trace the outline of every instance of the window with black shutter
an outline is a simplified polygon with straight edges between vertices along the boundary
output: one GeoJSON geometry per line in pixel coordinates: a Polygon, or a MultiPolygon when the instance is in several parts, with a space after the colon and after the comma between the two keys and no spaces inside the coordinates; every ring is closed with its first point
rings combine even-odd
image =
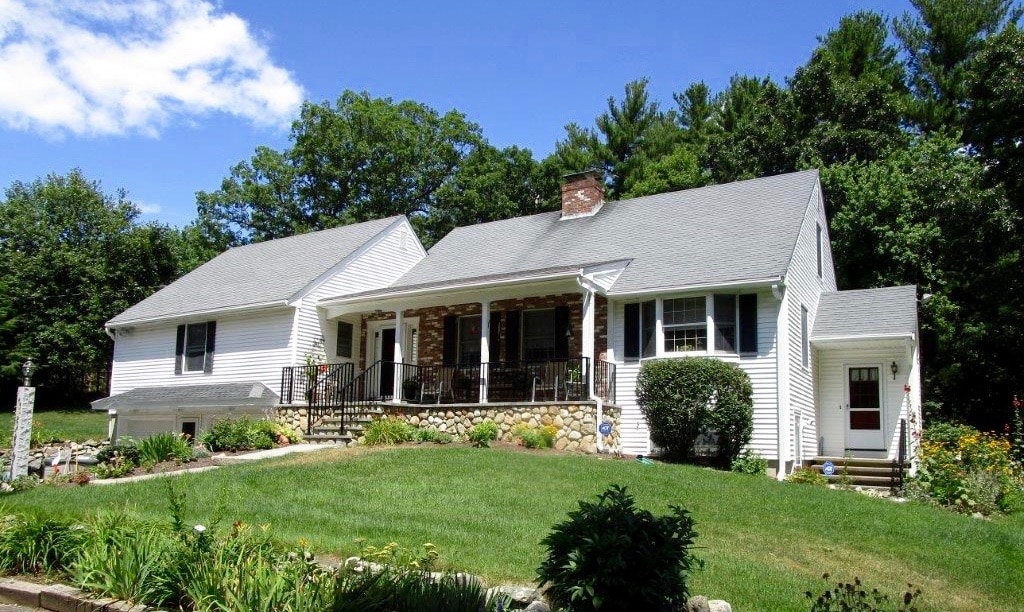
{"type": "Polygon", "coordinates": [[[714,295],[713,300],[713,316],[715,336],[714,341],[714,350],[732,353],[736,353],[736,295],[714,295]]]}
{"type": "Polygon", "coordinates": [[[641,344],[643,357],[652,357],[656,355],[656,300],[641,302],[641,344]]]}
{"type": "Polygon", "coordinates": [[[640,358],[640,303],[630,303],[624,305],[624,320],[623,324],[624,350],[624,358],[627,360],[636,360],[640,358]]]}
{"type": "Polygon", "coordinates": [[[216,321],[200,323],[191,323],[178,326],[176,340],[176,347],[175,374],[199,372],[211,373],[215,348],[216,321]]]}

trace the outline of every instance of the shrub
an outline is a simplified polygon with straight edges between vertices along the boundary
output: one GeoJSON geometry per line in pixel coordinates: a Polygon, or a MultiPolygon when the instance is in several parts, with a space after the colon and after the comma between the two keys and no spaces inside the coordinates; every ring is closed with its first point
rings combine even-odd
{"type": "Polygon", "coordinates": [[[768,461],[755,452],[746,452],[734,459],[731,464],[731,472],[754,475],[765,475],[768,468],[768,461]]]}
{"type": "Polygon", "coordinates": [[[803,467],[795,470],[786,477],[787,482],[802,484],[807,484],[819,486],[828,486],[828,478],[818,471],[808,467],[803,467]]]}
{"type": "Polygon", "coordinates": [[[170,433],[160,433],[141,441],[137,446],[142,463],[159,463],[164,461],[175,460],[182,462],[187,462],[193,460],[193,450],[191,442],[183,436],[176,436],[170,433]]]}
{"type": "Polygon", "coordinates": [[[440,431],[432,427],[415,429],[414,438],[415,442],[425,443],[448,444],[453,442],[453,436],[449,433],[440,431]]]}
{"type": "Polygon", "coordinates": [[[364,431],[366,445],[392,445],[404,443],[412,440],[414,433],[412,426],[402,419],[397,417],[387,417],[376,419],[369,424],[364,431]]]}
{"type": "Polygon", "coordinates": [[[748,376],[736,365],[712,358],[681,358],[644,362],[637,380],[637,400],[649,425],[652,441],[667,452],[669,456],[680,459],[693,458],[695,441],[703,434],[711,435],[717,439],[717,456],[723,466],[728,466],[750,439],[753,430],[752,417],[753,412],[752,387],[748,376]]]}
{"type": "Polygon", "coordinates": [[[66,569],[78,553],[83,540],[83,531],[73,524],[56,519],[31,515],[25,516],[7,516],[0,518],[0,569],[5,573],[27,574],[60,572],[66,569]]]}
{"type": "Polygon", "coordinates": [[[116,443],[103,448],[97,454],[97,460],[101,463],[110,463],[114,458],[119,458],[130,463],[134,466],[141,464],[141,455],[137,443],[129,437],[123,437],[116,443]]]}
{"type": "Polygon", "coordinates": [[[530,427],[524,424],[519,424],[512,430],[513,437],[518,438],[524,447],[529,448],[552,448],[559,429],[553,425],[546,425],[536,428],[530,427]]]}
{"type": "Polygon", "coordinates": [[[118,478],[129,474],[135,469],[136,465],[130,461],[127,457],[115,456],[106,462],[100,463],[93,468],[97,478],[102,479],[118,478]]]}
{"type": "MultiPolygon", "coordinates": [[[[917,599],[921,595],[921,591],[908,584],[908,590],[895,602],[890,600],[888,596],[881,593],[876,589],[869,591],[856,576],[852,583],[837,582],[833,585],[829,585],[824,592],[819,595],[815,595],[810,591],[805,592],[805,597],[811,601],[811,612],[916,612],[917,608],[915,604],[917,599]]],[[[830,577],[827,573],[821,577],[827,582],[830,577]]]]}
{"type": "Polygon", "coordinates": [[[920,465],[918,473],[907,485],[907,494],[911,497],[949,508],[959,512],[991,514],[1010,510],[1014,504],[1013,500],[1022,492],[1021,478],[1010,456],[1011,444],[1005,437],[983,433],[969,426],[935,422],[923,432],[920,454],[920,465]]]}
{"type": "Polygon", "coordinates": [[[491,442],[497,440],[499,433],[498,425],[489,419],[486,419],[471,428],[467,435],[468,440],[478,447],[484,448],[488,448],[491,442]]]}
{"type": "Polygon", "coordinates": [[[297,438],[293,432],[270,420],[256,420],[243,417],[235,419],[225,419],[218,421],[206,432],[200,435],[200,441],[212,451],[235,451],[269,449],[274,447],[277,443],[279,436],[286,436],[290,442],[293,437],[297,438]]]}
{"type": "Polygon", "coordinates": [[[614,485],[598,496],[597,503],[580,501],[578,510],[570,512],[568,520],[556,525],[542,543],[548,549],[546,558],[538,569],[540,587],[548,586],[546,594],[553,603],[570,611],[597,610],[673,610],[683,607],[689,593],[686,579],[697,561],[691,554],[696,535],[689,512],[677,506],[670,506],[671,514],[657,517],[645,510],[639,510],[625,488],[614,485]]]}

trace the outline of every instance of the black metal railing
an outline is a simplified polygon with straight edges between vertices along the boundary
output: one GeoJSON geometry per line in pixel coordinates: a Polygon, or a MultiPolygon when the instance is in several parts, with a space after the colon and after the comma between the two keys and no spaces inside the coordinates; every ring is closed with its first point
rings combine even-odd
{"type": "Polygon", "coordinates": [[[892,493],[897,494],[903,490],[908,453],[907,419],[900,419],[899,439],[896,460],[894,464],[891,485],[892,493]]]}
{"type": "Polygon", "coordinates": [[[355,366],[351,363],[327,364],[287,367],[282,369],[281,388],[280,398],[283,404],[305,403],[311,405],[329,402],[338,389],[352,380],[355,366]]]}
{"type": "Polygon", "coordinates": [[[594,387],[595,395],[605,401],[611,403],[616,403],[616,364],[599,359],[595,363],[594,380],[594,387]]]}
{"type": "MultiPolygon", "coordinates": [[[[346,384],[338,386],[332,394],[323,396],[321,401],[310,402],[309,407],[308,432],[312,433],[317,428],[324,429],[324,420],[328,417],[332,419],[332,429],[336,428],[340,432],[344,432],[349,420],[359,408],[375,403],[394,400],[394,375],[396,363],[392,362],[376,361],[357,376],[351,378],[346,384]]],[[[313,398],[320,399],[320,395],[313,398]]]]}
{"type": "Polygon", "coordinates": [[[453,403],[475,403],[479,401],[482,378],[486,380],[488,402],[576,401],[588,399],[589,358],[579,358],[455,365],[427,365],[397,364],[400,370],[401,397],[405,402],[446,404],[453,403]]]}

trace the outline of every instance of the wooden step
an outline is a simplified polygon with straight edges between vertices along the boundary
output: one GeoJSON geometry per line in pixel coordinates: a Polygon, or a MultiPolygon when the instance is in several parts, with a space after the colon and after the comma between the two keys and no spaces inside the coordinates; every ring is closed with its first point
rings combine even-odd
{"type": "Polygon", "coordinates": [[[854,466],[867,467],[885,467],[889,468],[895,465],[896,461],[885,458],[866,458],[846,457],[818,456],[809,461],[811,465],[824,464],[827,460],[839,467],[844,465],[852,467],[854,466]]]}
{"type": "MultiPolygon", "coordinates": [[[[876,467],[854,466],[847,466],[837,465],[835,475],[841,475],[845,473],[850,476],[891,476],[894,472],[894,467],[876,467]]],[[[810,468],[819,472],[823,472],[823,466],[819,464],[811,464],[810,468]]]]}

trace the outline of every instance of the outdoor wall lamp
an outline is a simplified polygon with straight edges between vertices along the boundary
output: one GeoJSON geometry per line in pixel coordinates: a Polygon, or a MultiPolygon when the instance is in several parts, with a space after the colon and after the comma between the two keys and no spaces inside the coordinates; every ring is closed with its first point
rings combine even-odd
{"type": "Polygon", "coordinates": [[[24,386],[28,387],[32,385],[30,385],[31,377],[35,369],[35,365],[29,357],[22,366],[22,372],[24,380],[24,386]]]}
{"type": "Polygon", "coordinates": [[[890,370],[895,381],[896,377],[898,371],[898,367],[897,362],[893,361],[890,366],[890,370]]]}

